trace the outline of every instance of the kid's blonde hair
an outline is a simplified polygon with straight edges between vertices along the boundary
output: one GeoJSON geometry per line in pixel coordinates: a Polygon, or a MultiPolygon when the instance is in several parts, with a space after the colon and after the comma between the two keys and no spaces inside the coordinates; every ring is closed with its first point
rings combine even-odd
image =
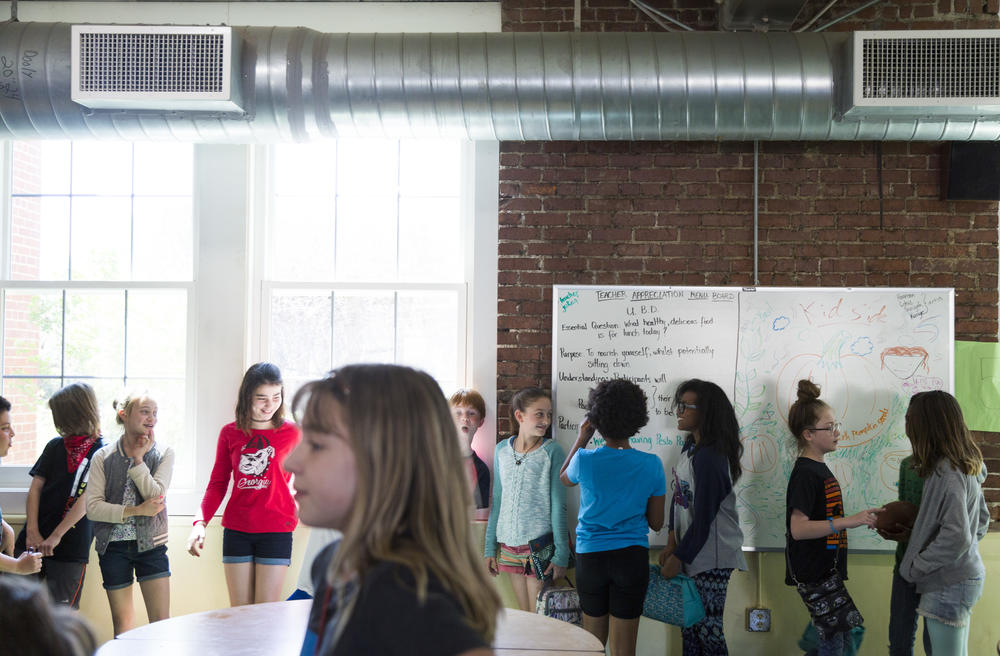
{"type": "Polygon", "coordinates": [[[968,475],[978,475],[984,462],[982,452],[973,440],[957,400],[949,393],[942,391],[928,391],[915,394],[911,399],[906,415],[906,431],[913,448],[913,466],[920,477],[928,477],[942,459],[947,459],[956,470],[968,475]]]}
{"type": "Polygon", "coordinates": [[[395,365],[368,364],[342,367],[298,390],[292,405],[304,431],[332,432],[331,418],[324,410],[331,400],[340,403],[357,465],[357,489],[342,541],[326,574],[332,585],[355,572],[363,579],[367,571],[381,561],[388,561],[409,568],[415,577],[418,599],[426,598],[429,571],[459,603],[470,626],[491,644],[501,603],[474,544],[469,513],[472,501],[448,404],[437,383],[427,373],[395,365]]]}
{"type": "Polygon", "coordinates": [[[101,433],[100,414],[96,397],[93,388],[86,383],[78,382],[64,386],[49,398],[48,404],[52,413],[53,423],[60,436],[65,437],[86,435],[92,437],[99,437],[101,433]]]}
{"type": "Polygon", "coordinates": [[[125,426],[125,420],[131,413],[135,406],[147,400],[156,402],[147,391],[144,390],[140,391],[135,391],[127,392],[112,403],[115,410],[115,420],[118,425],[125,426]]]}

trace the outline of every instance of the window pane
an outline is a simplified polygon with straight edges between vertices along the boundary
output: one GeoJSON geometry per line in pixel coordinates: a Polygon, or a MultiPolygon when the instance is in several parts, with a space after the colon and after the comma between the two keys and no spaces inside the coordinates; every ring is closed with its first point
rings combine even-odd
{"type": "Polygon", "coordinates": [[[76,280],[125,280],[129,277],[131,232],[130,225],[131,204],[129,198],[73,198],[72,200],[71,248],[71,279],[76,280]]]}
{"type": "Polygon", "coordinates": [[[337,146],[337,186],[338,194],[348,193],[372,197],[379,196],[397,196],[399,142],[370,139],[358,139],[356,140],[339,140],[337,146]]]}
{"type": "Polygon", "coordinates": [[[149,198],[135,198],[133,223],[134,229],[132,270],[132,280],[189,280],[193,279],[192,214],[192,202],[190,198],[153,197],[149,198]]]}
{"type": "Polygon", "coordinates": [[[88,376],[111,377],[121,376],[124,371],[124,355],[125,295],[123,291],[66,291],[65,370],[67,376],[88,376]]]}
{"type": "Polygon", "coordinates": [[[122,433],[122,427],[116,423],[116,414],[113,403],[123,395],[123,381],[122,377],[110,378],[91,378],[66,378],[62,384],[66,385],[76,382],[82,382],[91,386],[94,390],[98,403],[102,433],[105,443],[109,443],[118,438],[122,433]]]}
{"type": "Polygon", "coordinates": [[[167,195],[180,196],[191,196],[193,186],[193,145],[184,143],[140,143],[134,145],[134,161],[135,178],[132,192],[136,195],[157,196],[167,195]]]}
{"type": "Polygon", "coordinates": [[[446,196],[455,197],[459,196],[460,174],[460,143],[453,141],[404,140],[400,142],[400,156],[399,193],[403,196],[446,196]]]}
{"type": "Polygon", "coordinates": [[[349,363],[366,362],[392,363],[394,359],[394,292],[343,292],[339,291],[334,294],[333,368],[349,363]]]}
{"type": "Polygon", "coordinates": [[[274,198],[273,203],[275,219],[272,223],[271,275],[273,279],[295,281],[330,280],[334,279],[334,247],[335,237],[332,205],[325,198],[274,198]]]}
{"type": "Polygon", "coordinates": [[[331,367],[331,293],[327,291],[307,292],[277,292],[272,296],[270,311],[270,358],[280,365],[285,382],[291,379],[310,380],[323,376],[331,367]]]}
{"type": "Polygon", "coordinates": [[[421,199],[400,199],[399,242],[399,279],[405,280],[461,282],[463,278],[463,251],[457,199],[437,198],[421,199]]]}
{"type": "Polygon", "coordinates": [[[132,193],[132,144],[112,141],[75,141],[72,146],[72,194],[97,194],[128,195],[132,193]]]}
{"type": "Polygon", "coordinates": [[[336,142],[320,142],[311,144],[282,144],[275,147],[274,194],[281,196],[320,197],[332,197],[336,178],[336,162],[337,146],[336,142]]]}
{"type": "MultiPolygon", "coordinates": [[[[195,451],[195,439],[184,430],[186,399],[185,381],[159,378],[130,378],[126,380],[125,389],[130,392],[137,391],[145,391],[157,404],[157,424],[153,431],[157,443],[171,446],[175,450],[176,458],[173,477],[170,488],[175,489],[193,487],[194,475],[193,455],[195,451]]],[[[113,439],[117,439],[123,433],[118,426],[113,439]]]]}
{"type": "Polygon", "coordinates": [[[336,269],[338,278],[344,280],[364,280],[383,281],[396,279],[396,198],[365,198],[364,197],[338,198],[337,210],[336,269]]]}
{"type": "Polygon", "coordinates": [[[7,291],[4,296],[4,376],[57,376],[61,374],[62,345],[62,291],[19,292],[7,291]]]}
{"type": "Polygon", "coordinates": [[[4,379],[2,395],[10,401],[12,406],[10,413],[15,434],[10,451],[3,461],[3,465],[32,465],[48,441],[56,435],[47,401],[50,396],[60,387],[58,379],[4,379]]]}
{"type": "Polygon", "coordinates": [[[424,370],[431,374],[446,391],[457,388],[459,338],[458,334],[459,318],[459,295],[454,291],[428,291],[420,292],[400,291],[398,295],[398,349],[397,362],[424,370]]]}
{"type": "Polygon", "coordinates": [[[68,197],[14,197],[11,203],[11,278],[15,280],[67,280],[69,271],[69,243],[70,203],[68,197]]]}
{"type": "Polygon", "coordinates": [[[13,194],[68,194],[70,190],[70,141],[23,141],[13,143],[12,170],[12,183],[11,188],[13,194]]]}
{"type": "Polygon", "coordinates": [[[127,377],[183,377],[186,370],[187,295],[184,291],[142,290],[129,290],[127,297],[127,377]]]}

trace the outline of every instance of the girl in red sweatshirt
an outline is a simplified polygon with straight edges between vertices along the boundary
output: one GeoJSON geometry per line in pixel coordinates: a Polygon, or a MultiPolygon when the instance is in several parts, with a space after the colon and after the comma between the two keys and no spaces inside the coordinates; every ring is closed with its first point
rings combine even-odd
{"type": "Polygon", "coordinates": [[[290,475],[281,467],[285,458],[298,443],[299,431],[297,425],[284,421],[283,384],[279,367],[267,362],[254,364],[247,370],[240,387],[235,413],[236,421],[223,427],[219,436],[215,462],[206,491],[187,543],[189,553],[198,557],[205,541],[205,528],[220,505],[232,480],[232,491],[222,517],[223,535],[223,561],[230,603],[235,606],[281,600],[281,587],[291,559],[292,533],[297,523],[296,507],[289,486],[290,475]]]}

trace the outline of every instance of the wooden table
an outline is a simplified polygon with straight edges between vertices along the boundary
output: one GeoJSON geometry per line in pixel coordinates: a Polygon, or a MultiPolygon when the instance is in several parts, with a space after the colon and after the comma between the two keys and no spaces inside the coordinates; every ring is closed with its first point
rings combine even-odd
{"type": "MultiPolygon", "coordinates": [[[[168,654],[172,656],[210,656],[230,654],[244,656],[298,656],[304,636],[311,600],[295,600],[214,610],[171,618],[128,631],[98,648],[97,656],[147,656],[168,654]]],[[[605,654],[599,640],[583,629],[565,622],[518,610],[507,609],[500,615],[494,647],[497,656],[578,656],[582,654],[605,654]]]]}

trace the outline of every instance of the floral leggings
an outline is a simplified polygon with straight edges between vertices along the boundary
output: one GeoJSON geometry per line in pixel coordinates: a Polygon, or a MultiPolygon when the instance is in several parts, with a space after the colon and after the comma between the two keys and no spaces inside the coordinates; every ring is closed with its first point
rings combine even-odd
{"type": "Polygon", "coordinates": [[[706,570],[692,577],[700,594],[705,610],[706,615],[704,619],[690,627],[682,629],[683,647],[683,656],[728,656],[728,651],[723,630],[723,614],[728,584],[732,572],[731,568],[706,570]]]}

